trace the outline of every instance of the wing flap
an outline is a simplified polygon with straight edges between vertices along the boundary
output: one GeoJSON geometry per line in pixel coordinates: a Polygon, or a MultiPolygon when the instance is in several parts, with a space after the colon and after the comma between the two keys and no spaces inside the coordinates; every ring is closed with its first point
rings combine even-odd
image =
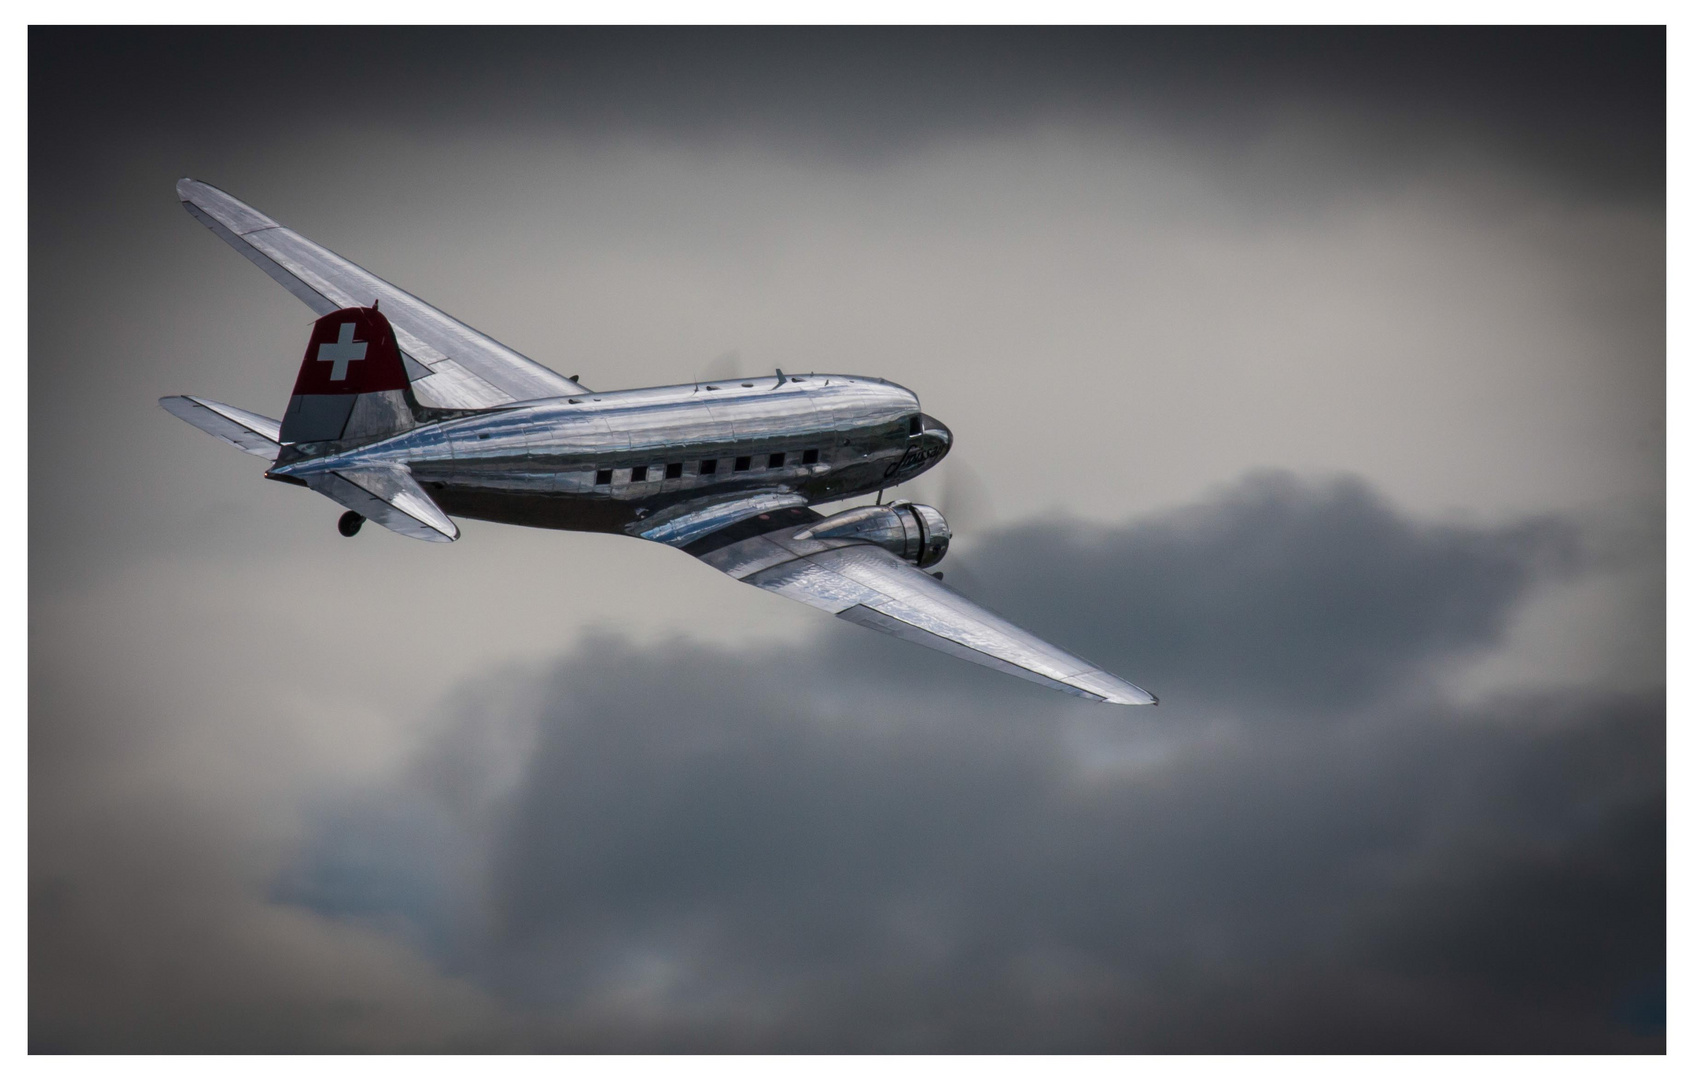
{"type": "Polygon", "coordinates": [[[637,524],[630,529],[643,538],[677,547],[682,547],[744,521],[764,515],[768,521],[772,512],[803,507],[808,503],[804,496],[793,492],[766,491],[728,497],[713,497],[679,505],[670,512],[637,524]]]}
{"type": "Polygon", "coordinates": [[[223,440],[250,454],[273,461],[280,452],[280,422],[263,416],[207,399],[182,395],[160,398],[159,403],[166,411],[198,428],[223,440]]]}
{"type": "Polygon", "coordinates": [[[584,393],[587,389],[436,309],[420,299],[278,223],[225,192],[186,177],[177,184],[177,194],[191,214],[321,316],[346,307],[368,306],[377,300],[393,326],[403,353],[430,373],[413,386],[423,397],[450,408],[486,408],[516,401],[584,393]]]}

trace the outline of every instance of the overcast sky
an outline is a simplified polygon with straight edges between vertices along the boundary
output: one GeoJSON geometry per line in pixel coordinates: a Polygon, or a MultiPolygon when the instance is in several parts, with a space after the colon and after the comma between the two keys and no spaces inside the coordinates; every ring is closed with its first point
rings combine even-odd
{"type": "Polygon", "coordinates": [[[1651,1051],[1664,1049],[1664,36],[1661,30],[33,30],[30,39],[30,1010],[32,1050],[1651,1051]],[[212,183],[566,375],[601,390],[783,369],[877,374],[912,388],[958,438],[949,460],[909,489],[956,522],[948,583],[1161,696],[1158,710],[1096,707],[836,622],[652,544],[469,522],[451,547],[333,528],[340,509],[157,409],[159,395],[188,392],[279,416],[313,316],[181,210],[172,186],[184,174],[212,183]]]}

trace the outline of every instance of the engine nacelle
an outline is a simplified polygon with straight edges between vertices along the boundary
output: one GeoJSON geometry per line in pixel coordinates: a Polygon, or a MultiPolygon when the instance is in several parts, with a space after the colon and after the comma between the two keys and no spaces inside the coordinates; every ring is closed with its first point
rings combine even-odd
{"type": "Polygon", "coordinates": [[[853,539],[873,543],[922,568],[937,564],[945,555],[951,539],[951,531],[943,516],[934,507],[906,502],[898,502],[886,505],[861,507],[835,514],[794,535],[796,540],[817,539],[853,539]]]}

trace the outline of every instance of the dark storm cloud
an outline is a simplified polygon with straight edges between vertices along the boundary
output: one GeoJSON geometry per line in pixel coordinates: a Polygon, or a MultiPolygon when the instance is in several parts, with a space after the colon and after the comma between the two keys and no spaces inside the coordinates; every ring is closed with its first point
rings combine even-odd
{"type": "Polygon", "coordinates": [[[1075,642],[1100,642],[1092,659],[1162,688],[1161,697],[1252,709],[1326,712],[1374,700],[1423,670],[1433,655],[1470,650],[1497,640],[1514,601],[1536,573],[1573,566],[1584,557],[1571,526],[1551,516],[1498,530],[1413,524],[1397,514],[1360,480],[1313,486],[1279,473],[1265,473],[1209,503],[1135,529],[1035,522],[1008,531],[954,569],[953,580],[1007,616],[1034,625],[1054,618],[1053,597],[1069,596],[1063,616],[1075,642]]]}
{"type": "Polygon", "coordinates": [[[1664,932],[1663,699],[1652,696],[1526,693],[1465,709],[1429,697],[1428,665],[1485,644],[1569,534],[1550,522],[1495,529],[1429,529],[1394,515],[1358,485],[1308,486],[1275,476],[1248,483],[1206,506],[1133,528],[1029,528],[992,537],[971,558],[981,577],[1036,566],[1002,592],[1008,609],[1113,659],[1140,650],[1152,668],[1126,667],[1168,696],[1156,713],[1083,706],[935,656],[898,651],[853,628],[832,628],[820,641],[752,653],[593,641],[529,689],[529,706],[470,692],[452,726],[397,791],[359,795],[326,821],[278,897],[402,936],[505,1003],[508,1018],[479,1045],[584,1050],[1011,1051],[1541,1051],[1654,1049],[1663,1038],[1638,1017],[1662,992],[1664,932]],[[1157,637],[1216,645],[1151,649],[1157,637]],[[1278,721],[1304,704],[1311,724],[1278,721]]]}
{"type": "Polygon", "coordinates": [[[446,124],[617,138],[647,135],[673,141],[758,142],[839,160],[873,162],[949,139],[1050,123],[1083,123],[1149,130],[1243,158],[1233,164],[1306,177],[1333,173],[1343,164],[1314,145],[1307,161],[1266,162],[1253,156],[1264,131],[1294,113],[1316,110],[1322,124],[1345,121],[1346,170],[1388,178],[1458,144],[1511,159],[1566,186],[1601,194],[1658,197],[1663,191],[1665,40],[1663,28],[1182,28],[484,28],[33,28],[31,34],[32,165],[39,177],[123,139],[178,128],[247,131],[258,116],[271,136],[345,128],[398,133],[446,124]]]}

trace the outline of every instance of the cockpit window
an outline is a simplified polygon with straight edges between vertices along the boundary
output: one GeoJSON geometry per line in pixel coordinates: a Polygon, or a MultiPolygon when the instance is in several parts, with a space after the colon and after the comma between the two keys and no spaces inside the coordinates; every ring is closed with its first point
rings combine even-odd
{"type": "Polygon", "coordinates": [[[912,416],[909,421],[909,435],[916,436],[923,432],[921,414],[912,416]]]}

